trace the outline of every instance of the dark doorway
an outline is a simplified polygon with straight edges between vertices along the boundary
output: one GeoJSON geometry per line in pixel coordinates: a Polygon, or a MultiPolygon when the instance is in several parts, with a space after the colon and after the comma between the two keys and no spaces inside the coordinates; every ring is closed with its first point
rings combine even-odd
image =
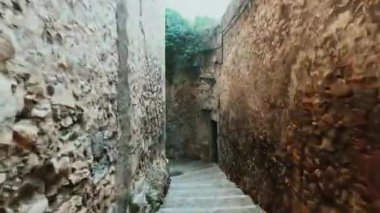
{"type": "Polygon", "coordinates": [[[218,137],[217,126],[217,122],[212,120],[211,119],[211,123],[212,145],[212,160],[216,163],[218,163],[219,156],[218,155],[218,137]]]}

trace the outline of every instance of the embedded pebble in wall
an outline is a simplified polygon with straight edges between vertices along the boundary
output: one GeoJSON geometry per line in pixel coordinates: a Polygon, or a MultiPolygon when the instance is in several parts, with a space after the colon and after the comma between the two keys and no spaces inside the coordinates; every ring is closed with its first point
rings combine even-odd
{"type": "Polygon", "coordinates": [[[40,103],[39,103],[32,109],[31,114],[32,117],[43,118],[44,118],[49,115],[52,111],[50,102],[49,101],[45,99],[45,100],[40,101],[40,103]]]}
{"type": "Polygon", "coordinates": [[[4,173],[0,173],[0,184],[3,184],[6,180],[7,175],[4,173]]]}
{"type": "Polygon", "coordinates": [[[20,204],[19,211],[21,213],[43,213],[47,210],[49,206],[48,204],[48,200],[44,195],[40,195],[38,194],[34,196],[29,200],[20,204]]]}
{"type": "Polygon", "coordinates": [[[68,213],[85,212],[87,211],[83,211],[84,207],[83,207],[81,211],[76,210],[79,209],[82,207],[82,202],[83,202],[81,197],[76,195],[77,196],[74,196],[69,200],[61,205],[57,211],[55,212],[60,213],[68,213]]]}
{"type": "Polygon", "coordinates": [[[31,120],[22,120],[18,122],[17,122],[13,128],[13,139],[16,144],[23,148],[28,150],[35,151],[38,139],[38,132],[39,130],[35,123],[31,120]]]}
{"type": "Polygon", "coordinates": [[[102,132],[98,132],[92,137],[91,142],[92,153],[95,160],[97,161],[101,158],[102,158],[104,151],[105,146],[103,137],[103,133],[102,132]]]}
{"type": "Polygon", "coordinates": [[[87,163],[82,161],[76,161],[78,162],[74,162],[71,166],[71,169],[75,171],[69,177],[70,182],[75,185],[82,181],[82,180],[86,179],[90,177],[90,172],[87,163]]]}
{"type": "Polygon", "coordinates": [[[15,49],[12,43],[10,38],[4,34],[0,32],[0,63],[4,63],[13,57],[14,57],[15,53],[15,49]]]}

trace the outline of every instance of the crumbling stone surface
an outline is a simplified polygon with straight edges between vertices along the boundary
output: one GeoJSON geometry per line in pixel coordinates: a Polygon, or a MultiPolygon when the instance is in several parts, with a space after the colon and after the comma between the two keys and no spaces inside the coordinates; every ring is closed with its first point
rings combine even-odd
{"type": "Polygon", "coordinates": [[[0,154],[0,212],[33,212],[107,212],[115,198],[114,180],[115,144],[118,134],[116,103],[117,60],[115,6],[114,1],[60,0],[41,0],[35,1],[13,0],[0,0],[0,154]]]}
{"type": "Polygon", "coordinates": [[[187,85],[182,84],[178,85],[168,85],[166,89],[166,96],[167,118],[167,126],[166,130],[167,134],[166,151],[167,154],[170,159],[189,158],[196,158],[201,153],[194,153],[189,151],[189,147],[190,148],[197,143],[196,138],[197,133],[196,129],[197,127],[196,125],[197,115],[199,111],[199,106],[197,101],[197,97],[196,88],[194,85],[187,85]]]}
{"type": "Polygon", "coordinates": [[[117,181],[119,198],[118,212],[153,212],[157,210],[163,199],[169,176],[167,169],[167,163],[165,155],[165,98],[164,37],[164,2],[160,0],[119,0],[117,10],[118,44],[119,61],[118,100],[119,123],[122,134],[118,146],[118,151],[123,154],[119,156],[117,169],[119,174],[117,181]]]}
{"type": "Polygon", "coordinates": [[[212,157],[212,151],[211,147],[212,139],[212,135],[211,122],[214,118],[212,113],[215,105],[215,99],[213,95],[213,91],[214,79],[199,79],[190,84],[168,85],[166,93],[167,121],[167,130],[166,152],[169,159],[190,159],[210,161],[212,157]]]}
{"type": "Polygon", "coordinates": [[[270,212],[379,212],[379,173],[376,168],[380,158],[378,140],[379,136],[379,60],[380,50],[379,15],[380,1],[333,0],[309,1],[280,0],[266,1],[256,0],[240,17],[236,23],[224,37],[223,61],[217,82],[220,94],[220,158],[222,167],[232,179],[248,193],[264,208],[270,212]]]}

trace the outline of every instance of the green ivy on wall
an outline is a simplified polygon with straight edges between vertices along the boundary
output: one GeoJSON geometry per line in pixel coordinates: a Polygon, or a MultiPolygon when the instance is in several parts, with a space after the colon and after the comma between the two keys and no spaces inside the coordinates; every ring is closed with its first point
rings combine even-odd
{"type": "Polygon", "coordinates": [[[180,71],[193,72],[190,74],[196,74],[196,54],[202,49],[201,45],[202,41],[202,32],[207,29],[216,25],[217,22],[213,19],[208,17],[198,17],[191,23],[174,10],[170,9],[166,9],[166,79],[169,83],[173,83],[173,77],[176,71],[180,71]]]}

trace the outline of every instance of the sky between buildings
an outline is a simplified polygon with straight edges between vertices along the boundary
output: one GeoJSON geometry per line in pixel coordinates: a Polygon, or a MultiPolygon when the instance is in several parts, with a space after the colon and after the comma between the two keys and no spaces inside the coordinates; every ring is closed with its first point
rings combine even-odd
{"type": "Polygon", "coordinates": [[[200,16],[206,16],[214,18],[218,20],[222,17],[228,6],[231,0],[166,0],[166,7],[169,8],[173,9],[180,13],[182,16],[191,21],[194,20],[195,17],[200,16]]]}

